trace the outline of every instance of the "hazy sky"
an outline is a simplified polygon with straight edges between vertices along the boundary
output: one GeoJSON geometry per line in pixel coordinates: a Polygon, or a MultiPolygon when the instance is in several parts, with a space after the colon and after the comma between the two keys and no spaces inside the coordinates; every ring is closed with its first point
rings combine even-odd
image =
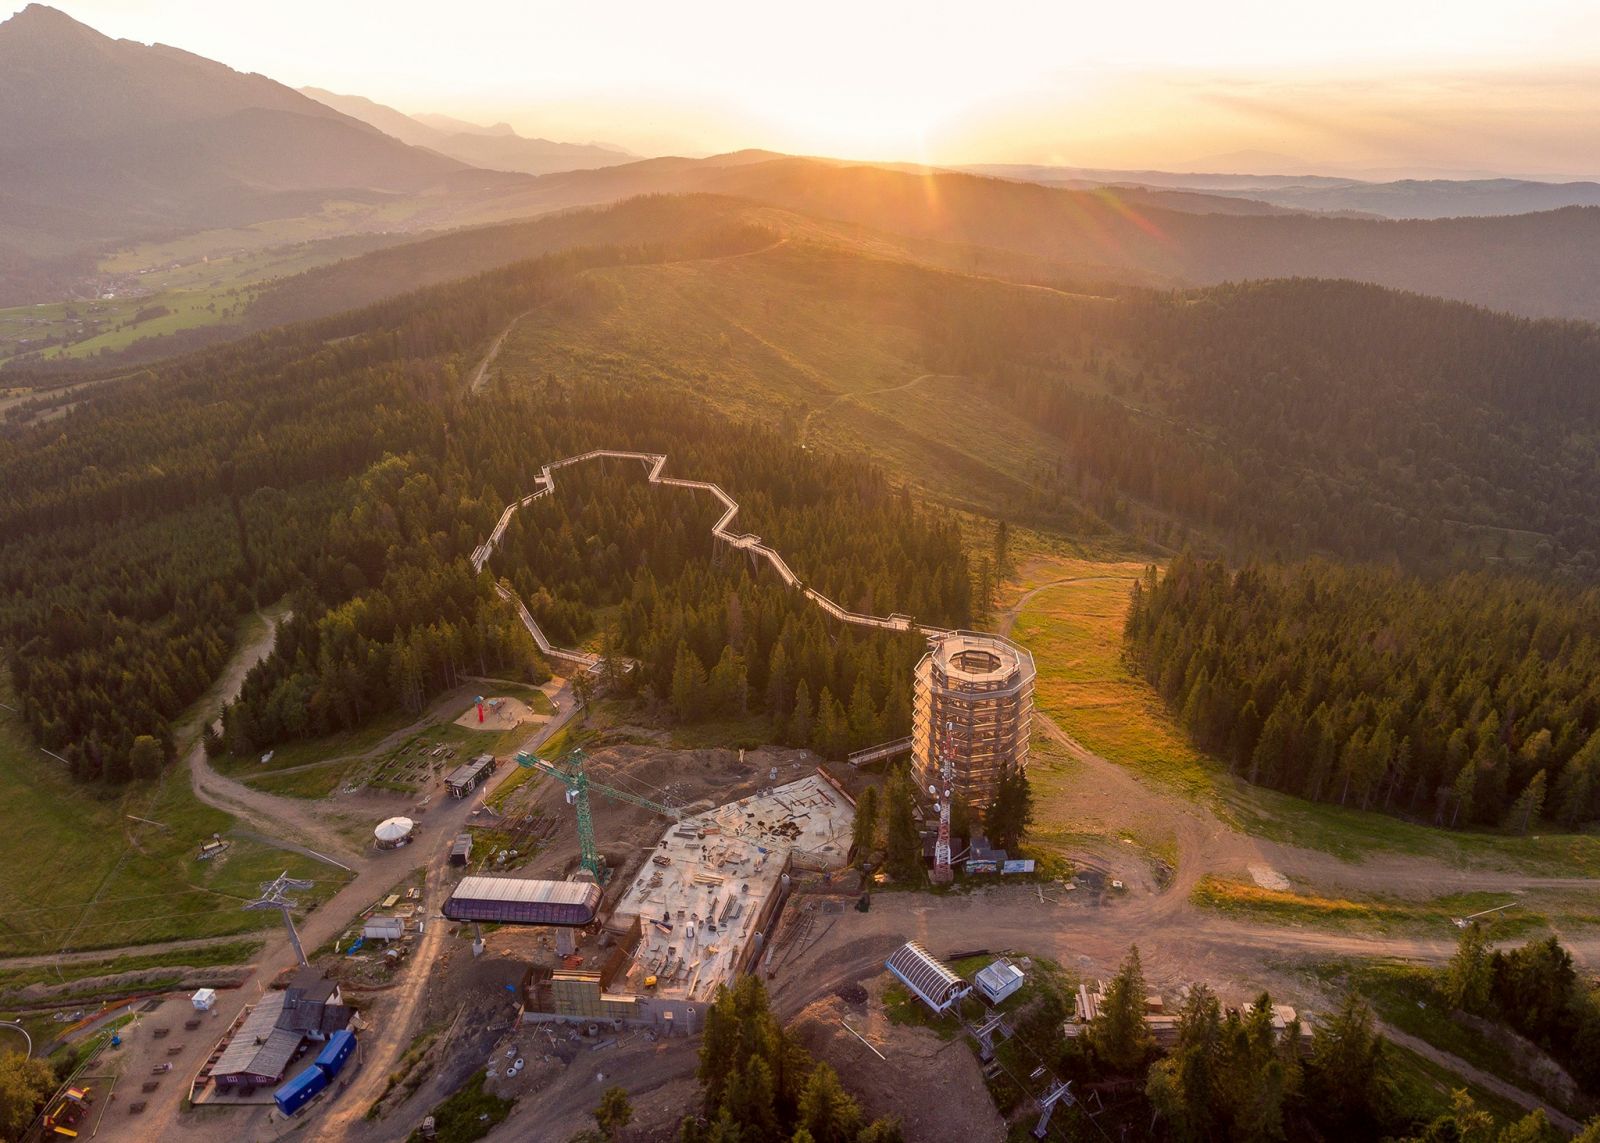
{"type": "MultiPolygon", "coordinates": [[[[210,0],[61,0],[64,11],[110,35],[169,43],[287,83],[361,94],[409,112],[435,111],[481,121],[506,120],[527,135],[614,142],[642,153],[706,153],[751,146],[860,158],[1171,167],[1246,149],[1294,156],[1295,166],[1483,170],[1539,175],[1600,175],[1600,3],[1595,0],[1338,0],[1166,0],[948,3],[940,0],[818,0],[797,4],[710,0],[585,2],[581,0],[285,0],[243,6],[210,0]]],[[[0,0],[0,15],[22,5],[0,0]]]]}

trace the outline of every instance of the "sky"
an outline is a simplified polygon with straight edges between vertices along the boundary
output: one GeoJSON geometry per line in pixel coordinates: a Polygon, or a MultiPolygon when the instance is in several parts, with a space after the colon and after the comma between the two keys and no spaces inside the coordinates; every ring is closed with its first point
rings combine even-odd
{"type": "MultiPolygon", "coordinates": [[[[210,0],[59,0],[63,11],[111,36],[171,44],[283,82],[366,96],[410,113],[435,112],[480,122],[506,121],[527,136],[612,143],[642,154],[706,154],[751,147],[861,159],[967,163],[1043,163],[1099,167],[1414,174],[1502,173],[1539,177],[1600,177],[1600,4],[1595,0],[1340,0],[1339,4],[1296,0],[1092,0],[949,2],[942,0],[811,0],[802,6],[747,0],[611,0],[607,3],[535,0],[276,0],[270,5],[233,5],[210,0]]],[[[0,0],[0,15],[22,7],[14,0],[0,0]]]]}

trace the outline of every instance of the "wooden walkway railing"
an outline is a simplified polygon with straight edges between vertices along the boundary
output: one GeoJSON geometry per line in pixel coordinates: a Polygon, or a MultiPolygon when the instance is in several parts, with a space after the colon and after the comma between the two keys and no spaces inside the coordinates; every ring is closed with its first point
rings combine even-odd
{"type": "Polygon", "coordinates": [[[854,752],[848,755],[847,760],[853,768],[879,761],[911,753],[913,746],[913,738],[907,737],[854,752]]]}
{"type": "MultiPolygon", "coordinates": [[[[473,552],[472,561],[475,571],[481,572],[503,539],[506,530],[517,509],[555,491],[554,473],[557,469],[597,459],[638,460],[647,466],[647,479],[654,484],[707,492],[719,500],[726,509],[710,531],[715,538],[733,548],[764,559],[788,586],[800,589],[805,597],[835,619],[854,625],[893,631],[916,631],[933,639],[950,633],[945,629],[918,623],[908,615],[896,613],[883,617],[850,612],[821,593],[803,584],[780,554],[751,533],[735,533],[730,526],[739,511],[739,503],[714,483],[662,476],[667,459],[665,454],[600,449],[569,457],[543,466],[534,491],[506,506],[489,538],[473,552]]],[[[594,654],[553,647],[519,598],[516,603],[523,622],[544,654],[583,664],[591,670],[600,660],[594,654]]],[[[512,599],[513,595],[497,584],[501,598],[512,599]]]]}

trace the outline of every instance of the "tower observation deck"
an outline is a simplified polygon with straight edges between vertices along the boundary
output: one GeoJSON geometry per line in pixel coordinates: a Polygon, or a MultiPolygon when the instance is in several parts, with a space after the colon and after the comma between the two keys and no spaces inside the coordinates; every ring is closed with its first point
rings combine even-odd
{"type": "Polygon", "coordinates": [[[1003,775],[1027,770],[1036,668],[1030,651],[1001,636],[958,630],[935,638],[916,669],[913,721],[912,767],[920,789],[941,784],[940,744],[947,744],[953,756],[953,792],[966,804],[974,819],[981,821],[994,800],[1003,775]]]}

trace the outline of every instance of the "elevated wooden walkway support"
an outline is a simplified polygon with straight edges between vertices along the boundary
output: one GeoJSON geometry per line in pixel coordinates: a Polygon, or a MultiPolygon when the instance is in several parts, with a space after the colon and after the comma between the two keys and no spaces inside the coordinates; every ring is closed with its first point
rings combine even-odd
{"type": "MultiPolygon", "coordinates": [[[[732,548],[764,559],[789,587],[801,590],[805,597],[840,622],[898,632],[916,631],[934,640],[950,633],[944,629],[918,623],[910,616],[898,612],[885,617],[850,612],[818,591],[804,585],[777,551],[763,543],[757,534],[734,532],[731,525],[739,510],[739,504],[716,483],[662,476],[668,456],[643,452],[597,449],[543,465],[534,491],[507,505],[487,540],[476,549],[472,556],[474,571],[481,572],[498,547],[516,511],[555,490],[555,470],[597,459],[637,460],[647,466],[647,478],[651,484],[708,492],[724,505],[724,512],[712,528],[712,536],[732,548]]],[[[594,654],[553,647],[520,599],[515,601],[523,622],[544,654],[582,665],[584,669],[594,669],[600,661],[594,654]]],[[[496,589],[504,599],[513,599],[513,594],[498,584],[496,589]]]]}
{"type": "Polygon", "coordinates": [[[913,737],[907,737],[860,750],[848,755],[847,760],[852,767],[858,767],[879,761],[910,754],[913,748],[913,737]]]}

